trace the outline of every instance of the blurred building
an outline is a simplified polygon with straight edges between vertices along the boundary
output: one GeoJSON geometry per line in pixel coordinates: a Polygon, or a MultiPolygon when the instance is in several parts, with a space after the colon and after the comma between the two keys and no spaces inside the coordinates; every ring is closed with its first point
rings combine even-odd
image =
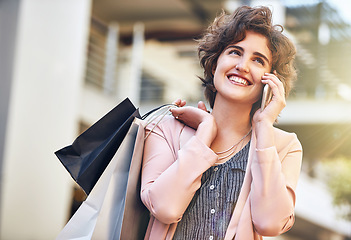
{"type": "Polygon", "coordinates": [[[299,70],[299,79],[277,126],[288,131],[296,132],[304,148],[303,170],[297,191],[296,222],[293,228],[285,234],[273,239],[298,240],[351,239],[351,223],[338,218],[338,209],[332,205],[332,198],[319,170],[320,159],[342,155],[350,158],[351,131],[351,71],[349,64],[351,57],[351,23],[345,23],[331,3],[314,1],[293,5],[289,1],[269,0],[264,1],[206,0],[134,0],[130,1],[114,0],[53,0],[49,2],[40,0],[2,0],[0,4],[0,41],[1,71],[0,104],[1,108],[0,133],[0,205],[0,239],[51,239],[55,237],[70,217],[77,203],[84,199],[64,168],[52,152],[72,143],[75,137],[125,98],[129,97],[142,113],[163,103],[168,103],[180,97],[187,100],[190,105],[195,105],[198,100],[203,100],[201,84],[197,76],[203,75],[198,63],[195,40],[221,10],[232,11],[241,4],[256,5],[268,4],[273,10],[275,22],[284,25],[290,38],[295,42],[298,50],[297,62],[299,70]]]}

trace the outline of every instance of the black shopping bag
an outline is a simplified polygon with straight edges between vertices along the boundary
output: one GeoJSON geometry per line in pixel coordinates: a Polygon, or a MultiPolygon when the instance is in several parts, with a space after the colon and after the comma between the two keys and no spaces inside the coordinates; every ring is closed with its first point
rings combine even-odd
{"type": "Polygon", "coordinates": [[[135,117],[140,118],[139,110],[135,108],[135,107],[127,97],[126,99],[119,104],[84,132],[76,138],[72,144],[55,152],[56,155],[75,181],[80,185],[87,195],[89,194],[116,152],[128,131],[135,117]]]}
{"type": "Polygon", "coordinates": [[[120,146],[90,193],[87,198],[78,209],[56,238],[56,240],[67,240],[86,239],[101,240],[99,239],[114,240],[118,239],[127,240],[136,240],[143,239],[145,234],[149,218],[149,212],[143,204],[140,198],[140,175],[145,132],[142,120],[135,119],[132,123],[120,146]]]}

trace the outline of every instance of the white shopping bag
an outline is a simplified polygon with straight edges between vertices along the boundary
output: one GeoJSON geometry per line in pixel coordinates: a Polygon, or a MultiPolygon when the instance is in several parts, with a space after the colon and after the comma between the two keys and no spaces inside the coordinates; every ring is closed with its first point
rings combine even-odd
{"type": "Polygon", "coordinates": [[[96,239],[100,240],[104,239],[108,240],[117,239],[142,239],[147,227],[148,217],[148,212],[142,203],[139,196],[140,188],[140,176],[142,156],[144,141],[144,129],[142,120],[135,118],[125,138],[116,153],[107,167],[88,196],[60,233],[56,239],[60,240],[77,239],[81,240],[96,239]]]}

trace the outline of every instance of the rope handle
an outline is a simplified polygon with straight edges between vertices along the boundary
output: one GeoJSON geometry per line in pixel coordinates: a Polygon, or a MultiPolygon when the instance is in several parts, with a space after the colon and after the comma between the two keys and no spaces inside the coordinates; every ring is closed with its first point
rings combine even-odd
{"type": "Polygon", "coordinates": [[[173,108],[178,108],[178,106],[174,104],[164,104],[148,112],[141,117],[142,120],[146,120],[146,123],[144,127],[146,127],[152,122],[156,119],[159,118],[159,119],[153,127],[148,133],[145,137],[144,140],[149,136],[154,129],[166,115],[170,114],[170,112],[169,110],[173,108]]]}

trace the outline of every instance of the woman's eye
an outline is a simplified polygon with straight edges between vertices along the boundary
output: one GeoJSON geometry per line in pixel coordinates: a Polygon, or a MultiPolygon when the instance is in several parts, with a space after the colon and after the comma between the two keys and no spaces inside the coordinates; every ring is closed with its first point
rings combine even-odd
{"type": "Polygon", "coordinates": [[[264,66],[264,62],[261,58],[258,58],[254,59],[254,61],[262,65],[263,66],[264,66]]]}
{"type": "Polygon", "coordinates": [[[236,55],[240,56],[241,55],[240,51],[236,50],[230,50],[229,53],[231,55],[236,55]]]}

